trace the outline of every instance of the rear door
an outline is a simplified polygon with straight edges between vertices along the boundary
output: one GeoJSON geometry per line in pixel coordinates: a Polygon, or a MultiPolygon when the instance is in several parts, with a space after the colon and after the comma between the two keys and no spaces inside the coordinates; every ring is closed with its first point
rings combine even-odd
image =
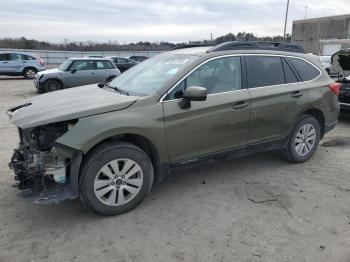
{"type": "Polygon", "coordinates": [[[6,52],[5,54],[0,54],[0,73],[5,73],[10,72],[9,61],[9,56],[6,52]]]}
{"type": "Polygon", "coordinates": [[[21,55],[16,53],[10,53],[9,55],[10,61],[9,59],[8,64],[10,71],[11,72],[20,72],[25,65],[21,55]]]}
{"type": "Polygon", "coordinates": [[[90,60],[75,60],[71,65],[68,72],[66,73],[65,78],[65,86],[67,87],[71,87],[85,85],[96,83],[98,82],[97,70],[95,70],[94,65],[94,61],[90,60]]]}
{"type": "Polygon", "coordinates": [[[303,84],[293,67],[287,62],[286,58],[280,56],[262,55],[246,55],[245,60],[247,68],[247,75],[248,89],[252,99],[251,104],[251,117],[248,140],[248,144],[254,144],[282,138],[287,136],[297,116],[301,110],[308,102],[308,90],[303,84]]]}
{"type": "Polygon", "coordinates": [[[250,96],[243,84],[244,73],[242,73],[241,60],[239,56],[217,58],[207,62],[194,71],[177,85],[165,98],[163,103],[166,138],[169,158],[170,162],[176,162],[210,154],[222,152],[228,149],[245,147],[247,143],[248,128],[250,107],[250,96]],[[192,101],[190,108],[182,109],[179,105],[183,91],[190,86],[201,86],[208,89],[208,95],[206,101],[192,101]]]}
{"type": "Polygon", "coordinates": [[[115,69],[115,67],[111,61],[105,60],[98,60],[100,61],[95,61],[95,66],[97,74],[97,78],[99,83],[103,83],[104,82],[113,75],[113,71],[111,70],[115,69]]]}

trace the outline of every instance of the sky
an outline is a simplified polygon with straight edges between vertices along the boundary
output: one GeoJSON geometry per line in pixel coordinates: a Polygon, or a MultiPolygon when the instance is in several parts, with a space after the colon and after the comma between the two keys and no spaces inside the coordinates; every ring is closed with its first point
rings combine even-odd
{"type": "MultiPolygon", "coordinates": [[[[214,38],[228,33],[247,32],[251,32],[259,36],[283,35],[284,20],[287,0],[166,0],[80,0],[0,0],[0,38],[7,37],[24,37],[32,39],[43,40],[54,42],[61,42],[65,39],[72,41],[84,41],[91,40],[96,42],[113,41],[124,43],[143,41],[157,41],[180,42],[194,40],[210,39],[211,32],[214,38]]],[[[350,14],[350,0],[290,0],[287,32],[291,33],[292,21],[305,18],[305,6],[307,5],[306,18],[346,14],[350,14]]]]}

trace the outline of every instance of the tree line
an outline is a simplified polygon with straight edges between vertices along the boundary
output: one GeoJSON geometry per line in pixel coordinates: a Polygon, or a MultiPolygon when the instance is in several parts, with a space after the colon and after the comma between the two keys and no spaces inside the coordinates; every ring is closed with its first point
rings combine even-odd
{"type": "Polygon", "coordinates": [[[251,33],[240,32],[236,34],[231,33],[218,37],[212,40],[192,41],[181,43],[158,42],[140,41],[135,43],[121,44],[116,41],[110,41],[101,43],[92,41],[71,41],[67,39],[59,43],[54,43],[46,41],[40,41],[23,37],[17,38],[0,38],[0,48],[22,49],[45,50],[79,51],[162,51],[169,50],[179,45],[189,44],[208,45],[214,45],[229,41],[266,41],[289,42],[291,41],[291,36],[287,35],[285,39],[283,36],[273,36],[259,37],[251,33]]]}

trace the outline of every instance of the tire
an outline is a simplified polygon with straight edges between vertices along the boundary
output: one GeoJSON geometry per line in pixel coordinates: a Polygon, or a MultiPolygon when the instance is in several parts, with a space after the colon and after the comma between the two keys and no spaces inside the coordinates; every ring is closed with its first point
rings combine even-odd
{"type": "Polygon", "coordinates": [[[297,163],[301,163],[306,161],[312,157],[316,150],[318,146],[320,138],[320,125],[318,121],[313,116],[307,115],[303,115],[297,122],[289,138],[287,146],[283,153],[285,159],[291,162],[297,163]]]}
{"type": "Polygon", "coordinates": [[[32,67],[27,67],[29,68],[25,68],[23,71],[23,76],[27,79],[33,79],[35,75],[37,72],[37,70],[36,69],[32,67]]]}
{"type": "Polygon", "coordinates": [[[120,214],[128,211],[139,205],[149,192],[152,186],[154,176],[152,163],[147,154],[139,148],[131,144],[122,142],[117,144],[106,143],[101,145],[88,155],[83,165],[79,185],[79,189],[80,199],[88,209],[99,215],[108,216],[120,214]]]}
{"type": "Polygon", "coordinates": [[[57,91],[62,89],[62,85],[61,82],[55,79],[50,79],[46,80],[43,84],[43,90],[44,92],[48,92],[57,91]]]}

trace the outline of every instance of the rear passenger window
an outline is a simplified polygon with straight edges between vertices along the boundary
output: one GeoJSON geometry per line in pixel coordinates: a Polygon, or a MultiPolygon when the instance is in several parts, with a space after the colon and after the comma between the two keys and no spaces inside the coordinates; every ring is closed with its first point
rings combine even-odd
{"type": "Polygon", "coordinates": [[[293,83],[298,82],[298,80],[295,74],[289,65],[283,57],[282,62],[285,75],[286,83],[293,83]]]}
{"type": "Polygon", "coordinates": [[[246,56],[246,62],[248,78],[248,87],[250,88],[268,86],[276,85],[285,83],[285,78],[281,60],[281,58],[277,56],[246,56]]]}
{"type": "Polygon", "coordinates": [[[20,54],[20,55],[23,61],[24,60],[37,60],[35,58],[28,55],[20,54]]]}
{"type": "Polygon", "coordinates": [[[292,58],[288,57],[289,60],[298,73],[302,80],[302,81],[306,81],[314,79],[320,75],[320,71],[318,70],[313,66],[307,62],[301,59],[296,58],[292,58]]]}
{"type": "Polygon", "coordinates": [[[20,54],[12,53],[10,55],[10,60],[15,61],[22,60],[22,58],[20,54]]]}

